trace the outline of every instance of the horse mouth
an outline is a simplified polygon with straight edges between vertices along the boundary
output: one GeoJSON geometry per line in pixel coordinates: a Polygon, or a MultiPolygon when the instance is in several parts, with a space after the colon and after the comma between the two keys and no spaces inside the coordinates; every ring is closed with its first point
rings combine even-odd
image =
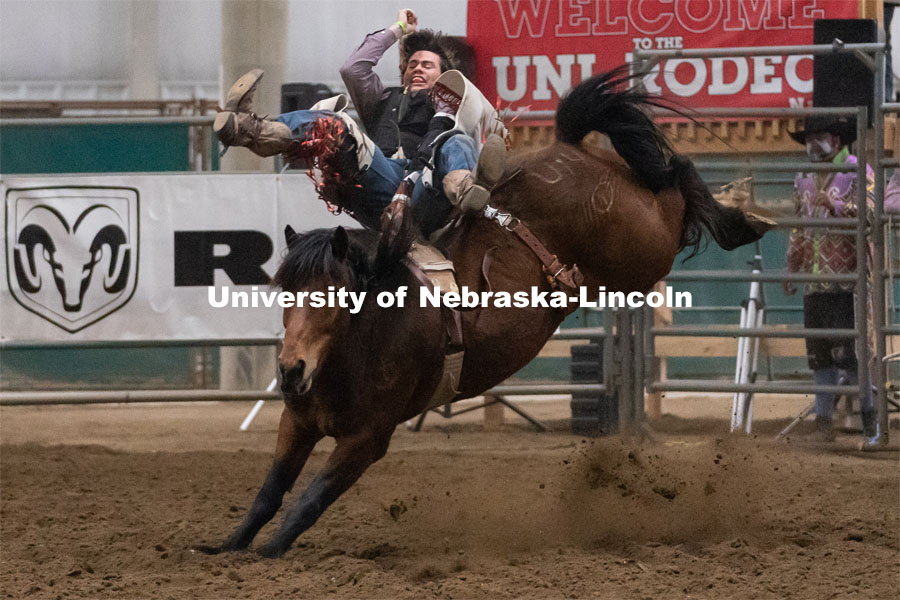
{"type": "Polygon", "coordinates": [[[299,395],[305,394],[311,389],[312,385],[312,373],[309,373],[296,387],[299,395]]]}
{"type": "Polygon", "coordinates": [[[280,367],[282,378],[281,388],[283,393],[287,395],[301,395],[305,394],[311,389],[315,368],[307,370],[305,362],[301,360],[291,368],[287,368],[282,365],[280,367]]]}

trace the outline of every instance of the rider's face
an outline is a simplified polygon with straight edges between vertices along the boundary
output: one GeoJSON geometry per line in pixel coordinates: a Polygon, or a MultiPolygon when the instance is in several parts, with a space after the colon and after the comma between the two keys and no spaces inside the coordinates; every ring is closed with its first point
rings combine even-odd
{"type": "Polygon", "coordinates": [[[422,50],[416,52],[409,58],[406,69],[404,74],[403,83],[411,92],[430,89],[441,74],[440,65],[440,58],[436,53],[428,51],[422,50]]]}

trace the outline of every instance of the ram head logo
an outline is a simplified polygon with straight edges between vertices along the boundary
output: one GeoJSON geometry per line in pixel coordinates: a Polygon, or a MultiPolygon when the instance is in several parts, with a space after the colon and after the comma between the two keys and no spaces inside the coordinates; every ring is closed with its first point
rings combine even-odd
{"type": "Polygon", "coordinates": [[[24,190],[10,190],[7,194],[7,270],[11,292],[21,305],[67,331],[75,332],[106,316],[127,302],[135,288],[137,271],[137,190],[117,188],[43,188],[24,190]]]}

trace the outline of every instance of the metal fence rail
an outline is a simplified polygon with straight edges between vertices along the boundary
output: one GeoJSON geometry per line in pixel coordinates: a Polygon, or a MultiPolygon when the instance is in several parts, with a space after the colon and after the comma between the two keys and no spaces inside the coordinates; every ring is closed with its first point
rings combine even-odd
{"type": "Polygon", "coordinates": [[[813,394],[818,392],[850,395],[857,396],[859,392],[858,387],[849,385],[817,386],[804,383],[784,382],[755,383],[751,384],[738,384],[724,381],[692,380],[682,379],[662,382],[655,382],[648,385],[651,391],[707,392],[715,393],[720,392],[724,393],[739,392],[787,394],[813,394]]]}
{"type": "MultiPolygon", "coordinates": [[[[268,400],[281,399],[281,393],[273,391],[232,391],[208,389],[195,390],[87,391],[56,391],[0,392],[0,406],[54,405],[171,402],[198,401],[227,401],[268,400]]],[[[3,341],[0,349],[115,348],[179,347],[277,345],[281,338],[248,338],[244,339],[150,340],[55,342],[3,341]]],[[[604,393],[608,390],[607,383],[587,384],[554,383],[550,384],[528,383],[505,383],[488,390],[484,395],[499,396],[569,394],[579,392],[604,393]]],[[[607,329],[603,327],[564,328],[550,338],[556,340],[601,340],[607,344],[607,329]]]]}
{"type": "Polygon", "coordinates": [[[670,326],[668,327],[651,327],[649,330],[652,335],[657,336],[688,337],[728,337],[732,338],[745,337],[780,338],[799,338],[822,339],[832,338],[857,339],[860,334],[854,329],[810,329],[802,328],[780,329],[773,327],[751,328],[701,328],[694,326],[670,326]]]}
{"type": "Polygon", "coordinates": [[[246,346],[273,346],[279,344],[282,339],[274,337],[260,338],[218,339],[211,338],[205,339],[132,340],[96,340],[71,342],[67,341],[51,341],[7,340],[0,342],[0,350],[37,350],[73,348],[86,349],[116,349],[186,347],[246,346]]]}
{"type": "Polygon", "coordinates": [[[671,273],[666,277],[667,281],[683,282],[687,281],[704,282],[750,282],[754,281],[776,283],[785,281],[802,283],[809,282],[857,282],[858,274],[842,273],[822,275],[818,274],[785,272],[770,272],[754,273],[742,271],[731,271],[695,270],[671,273]]]}
{"type": "Polygon", "coordinates": [[[128,403],[195,402],[200,401],[243,401],[265,399],[280,399],[281,393],[250,390],[244,391],[207,390],[144,390],[140,391],[58,391],[36,392],[0,392],[0,406],[68,405],[128,403]]]}

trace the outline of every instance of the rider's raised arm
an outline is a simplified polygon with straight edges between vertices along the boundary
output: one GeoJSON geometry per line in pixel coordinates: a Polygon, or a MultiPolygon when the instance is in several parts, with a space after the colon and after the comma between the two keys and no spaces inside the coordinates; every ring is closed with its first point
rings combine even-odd
{"type": "Polygon", "coordinates": [[[364,121],[373,108],[384,96],[384,87],[378,75],[372,70],[383,55],[398,39],[391,29],[385,29],[368,35],[364,41],[350,56],[339,71],[357,110],[364,121]]]}
{"type": "Polygon", "coordinates": [[[385,89],[379,77],[373,70],[386,51],[405,34],[415,32],[416,20],[414,13],[405,9],[400,12],[398,20],[388,28],[369,34],[362,43],[348,58],[340,69],[340,73],[363,123],[368,128],[372,120],[378,116],[374,114],[374,108],[386,95],[385,89]]]}

